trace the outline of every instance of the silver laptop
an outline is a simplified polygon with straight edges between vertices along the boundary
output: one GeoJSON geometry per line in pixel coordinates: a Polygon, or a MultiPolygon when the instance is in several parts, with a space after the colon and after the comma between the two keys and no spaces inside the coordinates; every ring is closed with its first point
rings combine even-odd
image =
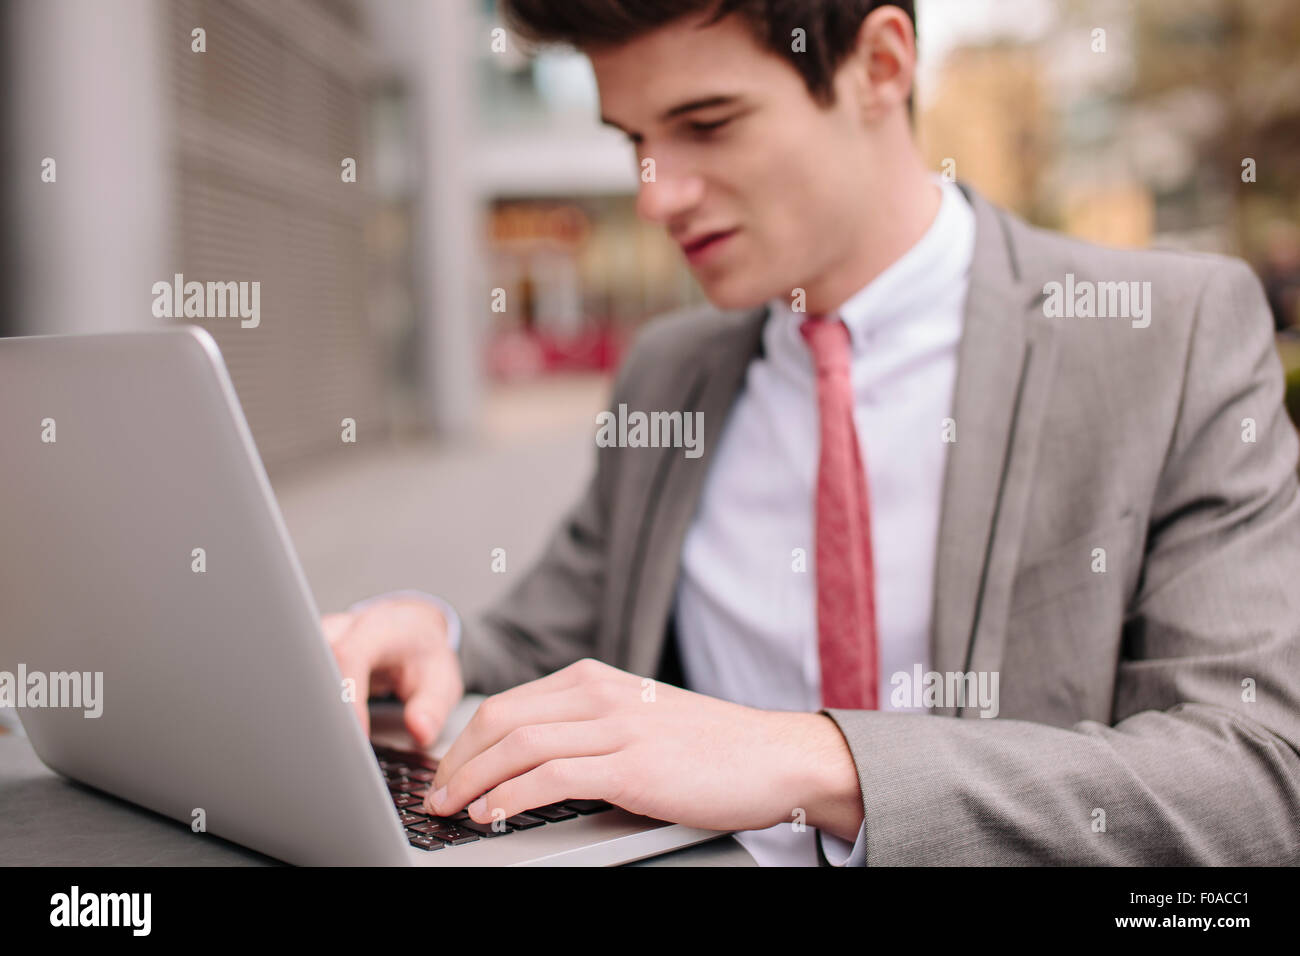
{"type": "MultiPolygon", "coordinates": [[[[404,753],[367,740],[344,694],[339,671],[319,625],[319,616],[216,343],[195,326],[151,331],[0,339],[0,432],[4,482],[0,502],[0,679],[7,671],[25,733],[44,764],[64,775],[182,822],[198,841],[215,834],[289,863],[312,865],[615,865],[691,845],[722,835],[638,816],[595,801],[563,801],[482,834],[461,820],[419,820],[420,787],[436,764],[431,754],[404,753]]],[[[457,710],[434,754],[467,719],[477,701],[467,698],[457,710]]]]}

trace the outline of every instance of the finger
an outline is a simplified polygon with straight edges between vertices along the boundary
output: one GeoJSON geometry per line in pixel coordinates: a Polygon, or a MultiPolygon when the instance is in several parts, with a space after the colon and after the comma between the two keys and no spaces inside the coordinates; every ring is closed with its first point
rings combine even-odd
{"type": "Polygon", "coordinates": [[[364,622],[357,620],[338,637],[331,646],[343,677],[354,681],[355,693],[355,707],[362,725],[368,732],[369,722],[368,702],[370,697],[390,693],[393,688],[393,678],[385,666],[390,659],[402,664],[401,655],[388,650],[390,646],[400,642],[400,638],[379,629],[365,626],[364,622]]]}
{"type": "Polygon", "coordinates": [[[399,694],[405,701],[404,716],[406,727],[422,749],[432,746],[436,741],[448,716],[463,694],[458,674],[453,670],[455,663],[441,656],[419,658],[403,671],[403,679],[399,683],[399,694]]]}
{"type": "MultiPolygon", "coordinates": [[[[353,679],[357,690],[356,709],[363,727],[369,732],[368,698],[380,687],[386,692],[394,687],[393,675],[397,674],[397,683],[401,683],[401,675],[409,669],[413,660],[436,658],[438,644],[423,629],[409,626],[410,621],[388,615],[358,614],[353,624],[344,631],[331,646],[345,676],[353,679]]],[[[415,687],[399,687],[399,696],[405,699],[415,692],[415,687]]]]}
{"type": "Polygon", "coordinates": [[[603,691],[573,687],[542,695],[511,699],[506,695],[495,695],[483,702],[440,761],[433,786],[435,790],[445,785],[462,766],[501,741],[510,733],[523,726],[548,724],[557,722],[591,720],[608,711],[603,691]]]}
{"type": "MultiPolygon", "coordinates": [[[[575,757],[604,755],[616,750],[623,744],[622,733],[613,720],[593,719],[528,725],[513,731],[498,743],[476,756],[453,774],[443,788],[432,789],[424,803],[430,810],[444,816],[457,812],[480,795],[505,782],[551,761],[575,757]]],[[[558,797],[573,797],[577,795],[564,793],[558,797]]]]}
{"type": "Polygon", "coordinates": [[[613,752],[623,744],[620,728],[611,720],[591,719],[524,725],[471,759],[441,782],[435,779],[425,799],[425,808],[440,815],[450,815],[493,788],[550,761],[582,756],[597,756],[613,752]]]}
{"type": "Polygon", "coordinates": [[[613,755],[605,754],[592,756],[575,756],[551,760],[519,776],[514,777],[493,788],[471,804],[470,818],[481,823],[491,823],[540,806],[544,806],[566,799],[597,799],[615,803],[621,786],[619,763],[613,755]]]}

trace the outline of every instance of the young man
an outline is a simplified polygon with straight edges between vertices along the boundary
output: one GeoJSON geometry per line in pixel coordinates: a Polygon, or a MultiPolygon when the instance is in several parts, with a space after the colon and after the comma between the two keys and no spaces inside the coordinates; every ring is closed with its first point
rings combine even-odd
{"type": "Polygon", "coordinates": [[[402,594],[324,620],[344,674],[405,698],[408,728],[427,745],[466,686],[491,695],[440,765],[435,808],[485,821],[567,797],[606,799],[640,814],[735,831],[760,863],[1293,863],[1300,859],[1300,515],[1296,437],[1281,409],[1282,381],[1260,285],[1241,263],[1220,257],[1110,251],[1035,229],[925,170],[912,137],[909,109],[916,55],[911,4],[674,0],[511,0],[506,7],[520,33],[578,45],[594,65],[603,116],[634,142],[644,172],[637,209],[676,238],[714,309],[692,310],[650,324],[617,377],[611,408],[703,414],[704,455],[663,447],[599,447],[594,478],[535,566],[457,646],[458,621],[440,602],[402,594]]]}

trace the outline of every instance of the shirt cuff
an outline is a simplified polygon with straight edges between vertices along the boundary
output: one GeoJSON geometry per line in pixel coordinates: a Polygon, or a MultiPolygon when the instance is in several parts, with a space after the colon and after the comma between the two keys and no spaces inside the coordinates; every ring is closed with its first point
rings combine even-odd
{"type": "Polygon", "coordinates": [[[821,842],[823,854],[830,865],[838,867],[849,866],[866,866],[865,818],[855,842],[851,845],[845,840],[837,836],[818,830],[818,838],[821,842]]]}
{"type": "Polygon", "coordinates": [[[384,593],[356,602],[348,607],[347,611],[351,613],[381,601],[397,598],[412,598],[424,600],[438,608],[446,621],[448,642],[453,653],[458,651],[461,635],[461,619],[450,603],[435,595],[415,589],[404,589],[384,593]]]}

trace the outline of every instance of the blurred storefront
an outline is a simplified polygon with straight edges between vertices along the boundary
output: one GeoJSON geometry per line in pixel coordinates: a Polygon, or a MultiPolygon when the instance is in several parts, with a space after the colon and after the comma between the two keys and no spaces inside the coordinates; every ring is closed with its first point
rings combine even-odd
{"type": "MultiPolygon", "coordinates": [[[[647,318],[703,298],[679,252],[660,227],[641,222],[634,210],[637,186],[635,155],[621,135],[599,124],[598,92],[588,60],[577,52],[553,49],[524,53],[512,37],[504,42],[479,44],[477,72],[482,105],[480,136],[475,163],[478,185],[488,209],[486,262],[493,302],[487,348],[488,371],[498,380],[514,380],[559,372],[615,369],[630,336],[647,318]]],[[[494,1],[480,4],[480,35],[488,38],[496,25],[494,1]]]]}

